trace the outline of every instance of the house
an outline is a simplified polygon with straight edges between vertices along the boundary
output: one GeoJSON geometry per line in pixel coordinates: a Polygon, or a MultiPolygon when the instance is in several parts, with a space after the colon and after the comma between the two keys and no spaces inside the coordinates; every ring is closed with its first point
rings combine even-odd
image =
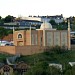
{"type": "Polygon", "coordinates": [[[40,18],[42,23],[43,22],[45,21],[48,22],[51,20],[55,20],[54,21],[59,24],[60,23],[64,21],[63,15],[62,14],[60,15],[48,16],[49,15],[45,16],[32,16],[34,17],[30,16],[28,17],[32,18],[30,17],[35,18],[40,18]]]}
{"type": "Polygon", "coordinates": [[[31,68],[24,62],[22,61],[14,65],[14,71],[22,75],[26,73],[29,68],[31,68]]]}
{"type": "Polygon", "coordinates": [[[0,75],[12,75],[13,73],[13,68],[10,66],[6,64],[0,64],[0,75]]]}

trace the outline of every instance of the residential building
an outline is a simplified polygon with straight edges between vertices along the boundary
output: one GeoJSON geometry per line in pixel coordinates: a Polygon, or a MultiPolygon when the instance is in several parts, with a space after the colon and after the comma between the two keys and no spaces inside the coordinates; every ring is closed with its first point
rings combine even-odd
{"type": "MultiPolygon", "coordinates": [[[[50,16],[46,15],[48,16],[33,16],[34,19],[35,18],[40,18],[42,23],[43,22],[45,21],[48,22],[51,20],[55,20],[54,21],[59,24],[60,23],[64,21],[63,15],[62,14],[60,15],[50,16]]],[[[32,17],[32,16],[28,16],[31,17],[32,17]]]]}

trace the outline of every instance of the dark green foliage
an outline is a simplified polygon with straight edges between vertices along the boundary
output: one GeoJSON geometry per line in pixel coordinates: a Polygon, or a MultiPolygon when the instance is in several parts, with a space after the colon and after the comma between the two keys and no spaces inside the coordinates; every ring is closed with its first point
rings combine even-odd
{"type": "Polygon", "coordinates": [[[58,24],[54,21],[56,20],[51,20],[48,22],[52,24],[50,25],[56,25],[58,24]]]}
{"type": "Polygon", "coordinates": [[[54,49],[53,47],[51,51],[51,48],[48,52],[40,53],[41,54],[36,54],[28,56],[21,56],[18,60],[17,58],[16,62],[23,61],[24,61],[31,66],[30,70],[25,74],[28,75],[72,75],[73,72],[73,75],[75,75],[75,71],[74,73],[75,67],[71,67],[68,63],[73,61],[74,63],[75,61],[75,51],[70,50],[70,51],[67,50],[63,48],[61,49],[60,47],[56,46],[54,49]],[[54,68],[56,67],[49,67],[48,64],[51,63],[58,63],[62,64],[63,68],[63,70],[61,73],[60,69],[54,68]]]}
{"type": "Polygon", "coordinates": [[[46,62],[39,62],[32,67],[31,68],[26,74],[27,75],[56,75],[54,74],[59,75],[60,75],[61,71],[60,73],[60,70],[54,67],[49,67],[48,63],[46,62]]]}
{"type": "Polygon", "coordinates": [[[3,25],[4,21],[4,17],[3,19],[0,15],[0,25],[3,25]]]}
{"type": "Polygon", "coordinates": [[[10,29],[6,29],[2,27],[0,27],[0,40],[2,41],[4,37],[8,35],[8,34],[12,34],[13,32],[14,31],[10,29]]]}
{"type": "Polygon", "coordinates": [[[4,36],[8,35],[7,32],[7,30],[5,28],[1,27],[0,28],[0,39],[1,41],[4,37],[4,36]]]}
{"type": "Polygon", "coordinates": [[[2,17],[0,15],[0,21],[2,17]]]}
{"type": "Polygon", "coordinates": [[[57,30],[67,30],[68,26],[66,25],[57,25],[57,30]]]}
{"type": "Polygon", "coordinates": [[[57,29],[58,30],[67,30],[68,26],[68,23],[64,21],[60,23],[56,23],[54,20],[50,20],[49,23],[51,23],[52,27],[57,29]]]}
{"type": "Polygon", "coordinates": [[[5,23],[13,22],[15,17],[10,15],[6,16],[5,18],[2,18],[0,15],[0,25],[4,25],[2,24],[5,23]]]}
{"type": "MultiPolygon", "coordinates": [[[[21,61],[25,61],[25,64],[26,62],[29,66],[30,64],[30,69],[24,74],[27,75],[75,75],[75,71],[73,70],[75,70],[75,66],[73,66],[73,67],[68,64],[68,62],[73,62],[71,61],[75,62],[75,51],[69,50],[71,51],[65,50],[61,52],[60,50],[61,48],[57,46],[56,48],[56,51],[54,50],[53,49],[55,49],[55,48],[52,49],[54,51],[51,51],[38,54],[31,55],[27,56],[22,56],[15,61],[17,62],[21,61]],[[50,68],[49,63],[56,63],[60,64],[58,63],[62,64],[63,68],[63,69],[61,72],[59,68],[57,69],[58,68],[51,66],[50,68]]],[[[5,59],[11,55],[5,54],[0,54],[0,62],[5,62],[5,59]]],[[[18,73],[14,72],[15,74],[13,75],[20,75],[18,73]]]]}
{"type": "Polygon", "coordinates": [[[14,18],[15,17],[9,15],[5,17],[4,20],[5,23],[13,22],[14,18]]]}
{"type": "Polygon", "coordinates": [[[33,65],[39,62],[45,61],[49,63],[51,62],[60,63],[64,65],[65,65],[70,61],[75,61],[75,51],[69,51],[67,50],[61,51],[58,49],[57,48],[55,52],[55,50],[49,52],[39,53],[41,54],[36,54],[29,56],[21,56],[18,60],[17,58],[16,62],[20,61],[24,61],[29,64],[32,65],[33,65]]]}
{"type": "Polygon", "coordinates": [[[2,53],[0,53],[0,62],[6,63],[6,58],[12,56],[13,56],[13,55],[2,53]]]}
{"type": "Polygon", "coordinates": [[[74,66],[70,66],[70,68],[67,68],[63,73],[63,75],[75,75],[75,64],[74,66]]]}
{"type": "Polygon", "coordinates": [[[13,34],[13,30],[11,29],[7,29],[7,34],[13,34]]]}

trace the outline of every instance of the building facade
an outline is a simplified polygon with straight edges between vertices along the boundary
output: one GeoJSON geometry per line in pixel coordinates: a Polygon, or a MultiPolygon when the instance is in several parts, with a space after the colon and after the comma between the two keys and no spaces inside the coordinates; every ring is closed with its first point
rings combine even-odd
{"type": "Polygon", "coordinates": [[[69,31],[67,30],[60,30],[52,29],[52,25],[49,23],[45,23],[41,24],[41,25],[40,29],[34,30],[29,29],[31,30],[25,30],[15,31],[13,35],[14,45],[17,46],[23,46],[30,45],[43,46],[61,46],[59,47],[66,46],[64,47],[70,48],[70,40],[69,31]]]}
{"type": "Polygon", "coordinates": [[[40,18],[42,23],[43,22],[45,21],[48,22],[51,20],[55,20],[54,21],[59,24],[60,23],[64,21],[63,15],[62,14],[60,15],[48,16],[49,15],[45,16],[32,16],[34,17],[30,16],[28,17],[31,18],[38,18],[36,19],[40,18]]]}
{"type": "Polygon", "coordinates": [[[53,20],[58,24],[64,21],[63,15],[61,14],[62,15],[49,16],[32,16],[34,17],[31,16],[27,17],[23,17],[15,18],[14,22],[7,23],[1,24],[0,23],[0,27],[3,27],[7,29],[13,29],[14,26],[14,29],[29,29],[30,25],[33,29],[37,29],[40,28],[41,24],[45,21],[46,22],[50,22],[48,21],[53,20]]]}

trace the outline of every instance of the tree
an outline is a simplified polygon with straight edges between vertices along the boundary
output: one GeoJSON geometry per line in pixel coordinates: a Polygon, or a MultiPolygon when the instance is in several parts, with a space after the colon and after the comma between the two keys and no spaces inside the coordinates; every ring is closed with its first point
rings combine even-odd
{"type": "Polygon", "coordinates": [[[1,27],[0,28],[0,40],[2,41],[5,36],[8,35],[7,32],[7,30],[5,28],[1,27]]]}
{"type": "Polygon", "coordinates": [[[72,75],[72,73],[71,69],[69,69],[63,74],[66,75],[72,75]]]}
{"type": "Polygon", "coordinates": [[[0,25],[3,25],[4,21],[4,17],[3,19],[0,15],[0,25]]]}
{"type": "Polygon", "coordinates": [[[55,20],[50,20],[49,22],[52,26],[53,28],[57,28],[57,22],[56,24],[55,20]]]}
{"type": "Polygon", "coordinates": [[[61,75],[62,73],[59,68],[53,67],[55,66],[50,66],[50,75],[61,75]]]}
{"type": "Polygon", "coordinates": [[[75,65],[71,67],[73,68],[71,69],[72,71],[72,75],[75,75],[75,65]]]}
{"type": "Polygon", "coordinates": [[[49,75],[48,72],[46,73],[48,66],[49,65],[45,62],[39,62],[35,64],[26,74],[27,75],[49,75]]]}
{"type": "Polygon", "coordinates": [[[4,20],[5,23],[13,22],[14,21],[14,17],[9,15],[5,17],[4,20]]]}
{"type": "Polygon", "coordinates": [[[11,29],[6,29],[8,35],[9,34],[13,34],[13,30],[11,29]]]}
{"type": "Polygon", "coordinates": [[[58,24],[54,21],[56,20],[51,20],[48,22],[52,24],[50,25],[56,25],[58,24]]]}
{"type": "Polygon", "coordinates": [[[0,15],[0,21],[2,17],[0,15]]]}
{"type": "Polygon", "coordinates": [[[69,65],[68,69],[67,67],[64,73],[64,75],[75,75],[75,65],[71,66],[69,65]]]}
{"type": "Polygon", "coordinates": [[[49,67],[48,63],[43,61],[44,62],[39,62],[31,68],[32,69],[28,71],[25,75],[56,75],[54,74],[59,75],[60,75],[61,71],[60,73],[60,70],[54,67],[49,67]]]}

